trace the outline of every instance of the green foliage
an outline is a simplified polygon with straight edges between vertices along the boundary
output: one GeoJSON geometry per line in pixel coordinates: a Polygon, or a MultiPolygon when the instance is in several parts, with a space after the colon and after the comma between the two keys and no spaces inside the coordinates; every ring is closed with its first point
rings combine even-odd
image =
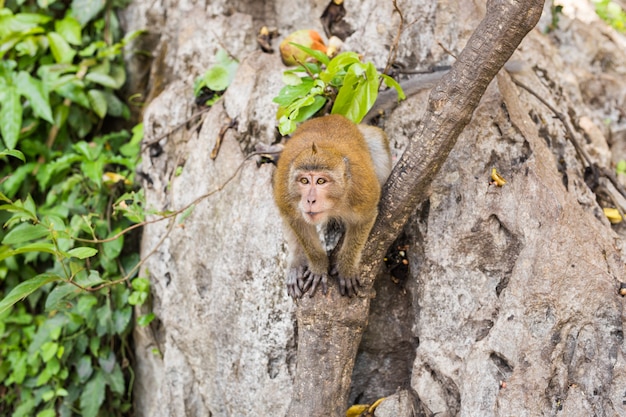
{"type": "Polygon", "coordinates": [[[381,82],[397,90],[399,99],[405,98],[400,86],[393,78],[378,72],[372,63],[363,63],[355,52],[344,52],[331,59],[321,52],[296,44],[292,44],[316,59],[317,63],[305,63],[294,69],[285,71],[283,78],[285,85],[273,101],[279,104],[278,116],[280,133],[286,135],[294,131],[298,123],[310,118],[323,108],[329,100],[334,103],[330,113],[343,115],[358,124],[375,103],[381,82]]]}
{"type": "MultiPolygon", "coordinates": [[[[137,237],[124,231],[143,219],[142,195],[134,184],[134,173],[139,154],[143,128],[116,131],[110,127],[129,117],[129,107],[115,94],[126,81],[121,51],[140,31],[122,37],[112,2],[78,0],[59,2],[54,0],[31,2],[14,0],[0,3],[0,208],[0,326],[0,416],[121,416],[130,414],[133,373],[130,360],[129,336],[133,323],[133,306],[147,302],[150,282],[136,276],[139,263],[137,237]]],[[[142,325],[150,322],[148,315],[141,318],[142,325]]]]}
{"type": "Polygon", "coordinates": [[[618,174],[622,174],[626,175],[626,160],[621,160],[617,163],[616,168],[616,173],[618,174]]]}
{"type": "Polygon", "coordinates": [[[224,50],[220,49],[215,56],[216,64],[209,68],[205,73],[197,78],[194,83],[194,93],[195,97],[202,98],[203,104],[210,106],[214,104],[221,96],[221,95],[231,83],[239,64],[228,55],[224,50]]]}
{"type": "Polygon", "coordinates": [[[626,12],[622,9],[618,3],[610,0],[594,0],[595,8],[597,15],[615,29],[623,33],[626,32],[626,12]]]}

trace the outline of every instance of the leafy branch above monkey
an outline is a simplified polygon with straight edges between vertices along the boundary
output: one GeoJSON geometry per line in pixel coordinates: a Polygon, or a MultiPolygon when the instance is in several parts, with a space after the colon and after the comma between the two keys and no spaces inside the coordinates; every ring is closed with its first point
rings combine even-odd
{"type": "Polygon", "coordinates": [[[300,62],[297,68],[285,71],[283,78],[286,86],[282,88],[279,94],[273,101],[279,104],[278,114],[280,134],[286,135],[295,131],[298,122],[302,122],[312,117],[326,105],[332,105],[331,113],[343,115],[355,123],[359,123],[375,103],[380,85],[383,81],[387,86],[396,90],[400,100],[405,98],[402,88],[392,77],[378,71],[371,62],[363,63],[356,52],[343,52],[331,59],[325,53],[297,44],[291,44],[309,54],[317,62],[300,62]]]}

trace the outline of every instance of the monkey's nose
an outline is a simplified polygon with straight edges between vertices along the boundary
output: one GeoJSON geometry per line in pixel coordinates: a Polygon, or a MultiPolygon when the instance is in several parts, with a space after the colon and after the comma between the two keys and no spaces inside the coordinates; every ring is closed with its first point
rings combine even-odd
{"type": "Polygon", "coordinates": [[[316,199],[308,199],[307,197],[307,203],[311,205],[316,203],[316,199]]]}

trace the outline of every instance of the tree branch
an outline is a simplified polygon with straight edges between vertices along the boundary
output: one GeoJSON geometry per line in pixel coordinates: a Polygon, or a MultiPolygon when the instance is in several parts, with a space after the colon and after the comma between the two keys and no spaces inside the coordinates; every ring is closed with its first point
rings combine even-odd
{"type": "Polygon", "coordinates": [[[544,0],[490,0],[487,4],[487,13],[451,69],[432,90],[427,108],[417,133],[396,165],[383,191],[379,216],[364,252],[361,297],[349,298],[341,297],[334,285],[324,297],[319,290],[315,297],[299,300],[297,309],[298,337],[297,368],[289,416],[345,416],[354,362],[362,334],[367,324],[370,297],[375,275],[380,270],[385,253],[419,203],[425,199],[428,188],[449,154],[460,134],[469,121],[488,85],[527,34],[536,24],[542,12],[544,0]]]}

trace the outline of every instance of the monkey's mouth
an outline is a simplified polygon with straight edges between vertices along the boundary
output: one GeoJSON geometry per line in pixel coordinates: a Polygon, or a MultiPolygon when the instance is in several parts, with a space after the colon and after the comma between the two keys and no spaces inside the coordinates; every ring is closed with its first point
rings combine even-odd
{"type": "Polygon", "coordinates": [[[306,214],[308,217],[310,221],[315,222],[319,220],[319,218],[322,214],[322,212],[306,212],[306,214]]]}

